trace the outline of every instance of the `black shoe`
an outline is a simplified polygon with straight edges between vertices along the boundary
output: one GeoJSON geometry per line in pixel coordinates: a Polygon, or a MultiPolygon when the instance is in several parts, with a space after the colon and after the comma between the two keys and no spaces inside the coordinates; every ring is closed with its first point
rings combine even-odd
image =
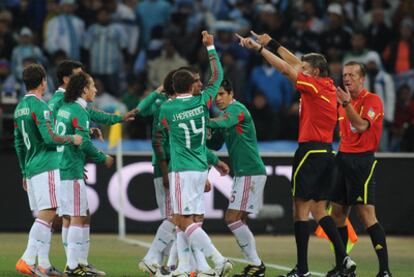
{"type": "Polygon", "coordinates": [[[70,269],[67,265],[65,268],[64,273],[68,276],[85,276],[83,277],[95,276],[95,275],[85,270],[82,266],[78,265],[75,269],[70,269]]]}
{"type": "Polygon", "coordinates": [[[356,276],[355,272],[349,273],[350,274],[345,274],[345,275],[341,273],[341,271],[336,267],[335,267],[326,274],[325,277],[356,277],[356,276]]]}
{"type": "Polygon", "coordinates": [[[264,277],[266,268],[262,261],[261,265],[257,266],[253,265],[249,265],[245,267],[242,273],[234,274],[233,277],[247,277],[251,276],[264,277]]]}
{"type": "Polygon", "coordinates": [[[348,256],[346,256],[343,261],[339,269],[340,275],[337,276],[348,277],[352,277],[356,276],[355,272],[357,267],[355,262],[348,256]]]}
{"type": "Polygon", "coordinates": [[[301,274],[297,272],[297,267],[294,268],[289,272],[285,275],[280,275],[277,277],[310,277],[312,276],[310,272],[304,273],[306,274],[301,274]]]}
{"type": "Polygon", "coordinates": [[[392,277],[392,274],[388,271],[381,271],[383,272],[379,272],[376,276],[377,277],[392,277]]]}

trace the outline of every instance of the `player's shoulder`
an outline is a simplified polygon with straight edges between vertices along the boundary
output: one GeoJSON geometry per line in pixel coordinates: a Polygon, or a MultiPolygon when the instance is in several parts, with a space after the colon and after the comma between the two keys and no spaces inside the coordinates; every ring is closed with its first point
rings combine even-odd
{"type": "Polygon", "coordinates": [[[370,92],[367,91],[365,96],[364,97],[364,102],[366,102],[370,103],[375,104],[377,103],[382,104],[382,100],[380,96],[374,93],[370,92]]]}

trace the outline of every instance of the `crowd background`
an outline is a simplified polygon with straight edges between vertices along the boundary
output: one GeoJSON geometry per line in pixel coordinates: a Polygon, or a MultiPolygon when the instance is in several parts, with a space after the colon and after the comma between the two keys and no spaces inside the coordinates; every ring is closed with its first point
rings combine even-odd
{"type": "MultiPolygon", "coordinates": [[[[357,60],[367,65],[367,75],[366,86],[369,91],[377,93],[383,100],[385,113],[384,132],[381,142],[381,151],[414,151],[414,0],[352,0],[348,1],[300,0],[124,0],[1,0],[0,5],[0,80],[1,96],[0,117],[6,112],[5,106],[15,102],[26,93],[22,80],[22,70],[25,65],[36,62],[43,64],[48,72],[48,91],[45,98],[49,99],[58,86],[56,78],[56,65],[65,58],[80,60],[95,79],[98,90],[95,106],[107,112],[124,112],[135,107],[143,97],[162,83],[164,77],[170,70],[186,65],[193,65],[199,69],[202,80],[206,84],[209,77],[209,66],[207,54],[201,42],[201,31],[205,29],[215,34],[215,45],[220,56],[226,78],[232,81],[236,99],[247,105],[255,122],[259,141],[296,140],[298,123],[299,97],[291,83],[256,54],[240,47],[233,33],[248,36],[250,30],[260,33],[267,33],[298,55],[309,52],[320,52],[326,55],[329,64],[330,74],[336,85],[341,85],[341,70],[344,63],[350,60],[357,60]]],[[[125,127],[125,137],[132,139],[150,139],[152,118],[139,118],[125,127]]],[[[7,123],[0,123],[1,136],[7,136],[7,123]]]]}

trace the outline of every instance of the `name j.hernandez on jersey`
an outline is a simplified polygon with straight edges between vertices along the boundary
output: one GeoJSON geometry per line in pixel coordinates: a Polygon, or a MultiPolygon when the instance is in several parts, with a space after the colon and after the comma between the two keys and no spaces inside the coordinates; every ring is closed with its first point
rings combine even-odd
{"type": "Polygon", "coordinates": [[[186,111],[175,114],[173,114],[173,118],[172,121],[184,120],[188,118],[196,116],[204,113],[204,109],[203,106],[199,106],[199,107],[186,111]]]}

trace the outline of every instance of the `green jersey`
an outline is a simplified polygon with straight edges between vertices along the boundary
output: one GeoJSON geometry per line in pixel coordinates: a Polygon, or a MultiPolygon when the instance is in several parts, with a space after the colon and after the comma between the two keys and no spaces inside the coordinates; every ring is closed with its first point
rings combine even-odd
{"type": "Polygon", "coordinates": [[[60,170],[61,180],[67,180],[84,179],[84,168],[86,157],[95,162],[104,162],[106,159],[106,155],[95,147],[90,140],[89,130],[90,116],[86,109],[87,105],[87,102],[81,98],[80,98],[74,102],[66,103],[62,105],[57,114],[56,127],[58,134],[75,134],[83,136],[83,143],[79,146],[70,145],[57,148],[62,153],[64,158],[60,160],[60,170]]]}
{"type": "MultiPolygon", "coordinates": [[[[123,118],[121,115],[111,114],[98,110],[92,107],[88,107],[87,110],[90,115],[91,120],[100,124],[109,125],[113,125],[113,124],[122,122],[123,118]]],[[[64,101],[64,97],[65,89],[61,88],[59,88],[48,102],[49,108],[52,112],[55,119],[57,116],[58,111],[63,104],[65,103],[64,101]]]]}
{"type": "Polygon", "coordinates": [[[170,151],[170,162],[171,170],[175,172],[188,171],[204,171],[208,169],[206,142],[206,126],[208,119],[206,115],[217,93],[223,78],[223,73],[219,59],[214,48],[208,51],[210,62],[210,66],[213,70],[212,76],[206,89],[199,95],[181,95],[167,101],[161,106],[160,115],[159,117],[161,125],[168,129],[169,133],[170,151]]]}
{"type": "Polygon", "coordinates": [[[157,134],[157,130],[159,123],[159,117],[160,107],[167,99],[168,101],[168,96],[164,93],[158,93],[155,91],[153,91],[139,103],[137,107],[139,110],[138,114],[142,116],[153,116],[152,133],[152,149],[153,147],[152,163],[154,167],[154,178],[162,177],[161,171],[158,164],[158,160],[164,160],[169,161],[169,147],[168,140],[162,139],[161,134],[157,134]],[[158,155],[157,156],[157,151],[162,154],[158,155]]]}
{"type": "Polygon", "coordinates": [[[247,108],[239,102],[234,100],[226,109],[221,112],[219,118],[210,119],[207,126],[216,130],[213,131],[212,138],[207,141],[208,148],[219,150],[225,141],[228,150],[230,163],[235,176],[242,176],[265,175],[266,173],[264,165],[258,151],[255,127],[251,116],[247,108]]]}
{"type": "Polygon", "coordinates": [[[28,178],[41,173],[59,168],[59,163],[58,154],[56,151],[56,145],[71,144],[72,140],[72,136],[59,136],[54,133],[54,122],[53,117],[46,103],[33,94],[27,94],[20,102],[17,106],[14,113],[14,143],[23,177],[28,178]]]}

